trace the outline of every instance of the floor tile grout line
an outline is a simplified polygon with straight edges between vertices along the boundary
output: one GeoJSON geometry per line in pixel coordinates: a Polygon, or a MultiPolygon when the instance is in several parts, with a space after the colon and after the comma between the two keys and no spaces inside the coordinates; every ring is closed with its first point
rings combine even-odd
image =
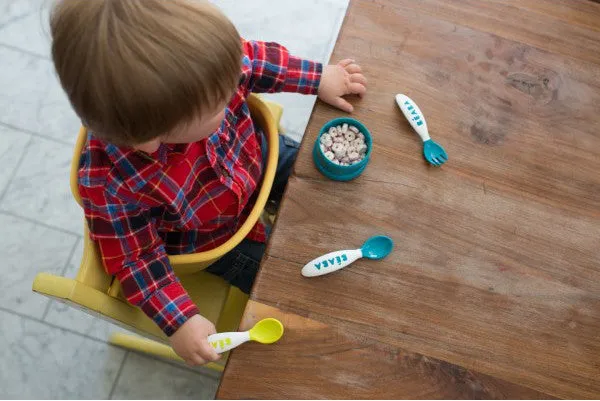
{"type": "Polygon", "coordinates": [[[71,147],[73,147],[75,143],[69,143],[68,141],[59,139],[48,135],[41,134],[37,132],[27,129],[10,124],[2,121],[0,121],[0,125],[13,130],[22,132],[30,135],[35,137],[47,140],[64,145],[71,147]]]}
{"type": "Polygon", "coordinates": [[[32,12],[26,12],[25,14],[17,15],[8,20],[1,24],[0,25],[0,30],[2,30],[6,28],[14,23],[16,23],[32,15],[32,12]]]}
{"type": "Polygon", "coordinates": [[[32,321],[48,326],[52,328],[65,331],[71,334],[79,336],[95,342],[109,345],[113,346],[107,342],[86,334],[81,333],[69,328],[62,327],[50,322],[44,321],[38,318],[0,306],[0,311],[7,313],[32,321]]]}
{"type": "MultiPolygon", "coordinates": [[[[128,359],[131,354],[135,354],[143,356],[158,362],[166,364],[171,366],[177,368],[188,371],[195,374],[220,382],[221,378],[214,375],[210,373],[201,372],[193,368],[164,359],[151,354],[146,354],[142,352],[131,350],[125,349],[127,354],[122,367],[124,367],[125,360],[128,359]]],[[[120,367],[113,389],[111,389],[110,395],[108,399],[112,399],[117,382],[122,373],[120,367]]]]}
{"type": "Polygon", "coordinates": [[[11,185],[25,157],[28,152],[33,140],[33,136],[30,137],[24,147],[22,153],[19,158],[14,168],[10,174],[9,178],[5,185],[5,187],[0,194],[0,206],[4,198],[8,192],[11,185]]]}
{"type": "Polygon", "coordinates": [[[112,400],[115,391],[120,378],[126,362],[130,354],[130,350],[126,350],[128,351],[125,351],[125,355],[121,363],[114,381],[108,396],[107,400],[112,400]]]}
{"type": "Polygon", "coordinates": [[[75,253],[77,249],[80,245],[83,238],[81,235],[79,238],[78,236],[70,252],[69,257],[62,269],[61,274],[61,275],[65,276],[67,269],[68,271],[69,263],[75,254],[75,253]]]}
{"type": "Polygon", "coordinates": [[[11,45],[4,43],[0,42],[0,47],[25,54],[45,61],[50,62],[51,62],[50,58],[48,56],[44,56],[40,54],[11,45]]]}
{"type": "MultiPolygon", "coordinates": [[[[70,251],[66,261],[64,264],[63,268],[61,270],[61,276],[65,276],[65,274],[69,266],[69,264],[74,255],[77,248],[79,244],[81,239],[77,238],[75,242],[70,251]]],[[[45,308],[44,312],[42,316],[42,321],[46,321],[46,318],[51,308],[55,301],[56,300],[50,299],[45,308]]]]}
{"type": "Polygon", "coordinates": [[[55,226],[42,222],[33,218],[28,217],[17,214],[1,208],[0,204],[0,215],[4,215],[12,217],[26,221],[31,223],[37,225],[53,230],[66,234],[74,236],[78,238],[82,238],[82,234],[55,226]]]}

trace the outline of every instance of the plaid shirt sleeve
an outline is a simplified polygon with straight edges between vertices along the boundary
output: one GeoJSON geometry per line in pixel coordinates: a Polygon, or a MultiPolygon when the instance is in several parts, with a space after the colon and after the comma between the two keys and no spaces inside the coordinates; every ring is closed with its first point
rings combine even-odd
{"type": "Polygon", "coordinates": [[[284,46],[271,42],[249,41],[243,41],[244,55],[243,65],[249,91],[259,93],[292,92],[305,94],[316,95],[319,87],[323,67],[320,63],[292,56],[284,46]]]}
{"type": "Polygon", "coordinates": [[[164,246],[146,212],[138,206],[127,204],[108,192],[104,187],[85,187],[80,185],[86,219],[89,227],[91,236],[98,244],[106,270],[110,274],[116,276],[121,284],[124,295],[129,302],[139,307],[170,337],[187,319],[197,314],[198,310],[175,275],[168,259],[164,246]]]}

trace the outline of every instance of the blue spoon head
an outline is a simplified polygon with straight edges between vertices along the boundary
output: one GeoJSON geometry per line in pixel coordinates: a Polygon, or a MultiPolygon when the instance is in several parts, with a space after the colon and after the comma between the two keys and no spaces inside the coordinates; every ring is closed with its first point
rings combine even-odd
{"type": "Polygon", "coordinates": [[[424,144],[423,150],[424,156],[428,162],[435,166],[439,166],[443,164],[448,160],[448,156],[442,146],[432,140],[426,140],[424,144]]]}
{"type": "Polygon", "coordinates": [[[386,236],[375,236],[368,239],[363,245],[361,249],[364,257],[375,260],[383,259],[392,251],[394,244],[392,239],[386,236]]]}

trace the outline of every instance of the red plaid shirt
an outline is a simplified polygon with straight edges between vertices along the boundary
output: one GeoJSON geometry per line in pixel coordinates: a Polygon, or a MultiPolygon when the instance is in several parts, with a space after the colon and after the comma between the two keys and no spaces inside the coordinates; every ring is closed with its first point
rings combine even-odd
{"type": "MultiPolygon", "coordinates": [[[[92,239],[98,243],[107,272],[117,277],[129,302],[139,307],[170,336],[190,317],[199,312],[174,274],[166,255],[198,252],[214,248],[227,241],[243,223],[253,206],[262,174],[262,162],[260,138],[252,121],[246,99],[251,92],[294,92],[316,95],[322,71],[322,64],[293,57],[279,44],[243,40],[244,53],[240,84],[225,112],[225,118],[218,130],[208,138],[191,144],[163,144],[152,156],[130,148],[118,147],[99,140],[91,134],[82,154],[79,175],[79,187],[92,239]]],[[[257,241],[265,241],[264,227],[259,222],[248,236],[257,241]]]]}

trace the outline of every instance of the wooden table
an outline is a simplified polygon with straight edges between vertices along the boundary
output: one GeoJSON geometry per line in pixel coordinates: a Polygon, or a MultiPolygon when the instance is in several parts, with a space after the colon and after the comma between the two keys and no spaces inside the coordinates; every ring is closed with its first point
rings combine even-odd
{"type": "Polygon", "coordinates": [[[287,333],[275,346],[245,345],[232,353],[217,396],[223,398],[495,398],[600,397],[600,4],[587,0],[454,1],[434,0],[353,0],[350,6],[332,61],[355,56],[369,80],[369,94],[356,104],[355,116],[369,127],[375,138],[373,157],[364,175],[350,183],[331,182],[314,168],[310,152],[320,126],[342,113],[320,103],[314,110],[272,239],[242,324],[245,329],[262,317],[273,316],[283,320],[287,333]],[[304,279],[299,270],[309,259],[332,250],[357,246],[373,234],[387,234],[397,242],[395,252],[382,262],[362,261],[333,275],[304,279]],[[428,167],[421,156],[421,144],[393,102],[395,93],[405,92],[421,106],[434,139],[444,145],[451,160],[441,168],[428,167]]]}

